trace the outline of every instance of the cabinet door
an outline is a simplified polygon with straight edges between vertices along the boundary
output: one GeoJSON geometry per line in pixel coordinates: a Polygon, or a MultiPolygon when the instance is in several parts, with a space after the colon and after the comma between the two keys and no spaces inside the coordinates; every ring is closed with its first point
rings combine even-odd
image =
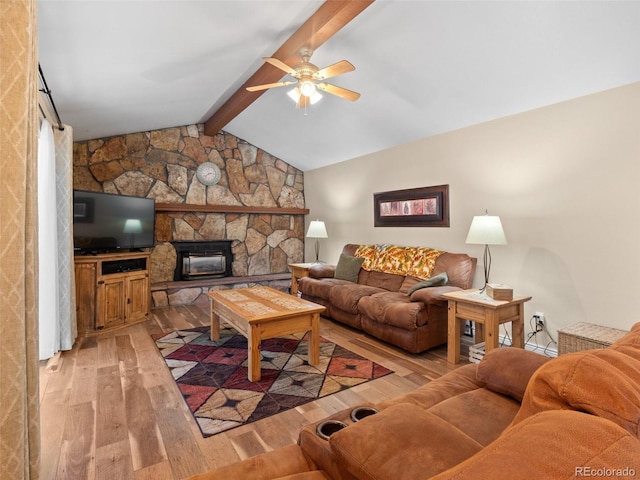
{"type": "Polygon", "coordinates": [[[103,277],[103,282],[99,288],[99,305],[102,305],[101,325],[96,325],[96,328],[107,328],[122,324],[125,322],[126,279],[121,277],[111,278],[103,277]]]}
{"type": "Polygon", "coordinates": [[[142,319],[148,315],[150,299],[149,298],[149,281],[147,273],[142,275],[134,276],[129,276],[127,280],[127,307],[126,321],[130,322],[142,319]]]}
{"type": "Polygon", "coordinates": [[[81,336],[93,332],[95,328],[95,311],[96,289],[96,268],[95,263],[75,263],[75,270],[76,300],[76,313],[78,333],[81,336]]]}

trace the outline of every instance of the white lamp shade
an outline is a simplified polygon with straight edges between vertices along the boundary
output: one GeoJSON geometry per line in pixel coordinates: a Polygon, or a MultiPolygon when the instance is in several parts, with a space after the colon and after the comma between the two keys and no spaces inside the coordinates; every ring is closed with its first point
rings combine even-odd
{"type": "Polygon", "coordinates": [[[483,216],[474,216],[466,240],[466,244],[504,245],[508,244],[499,216],[481,215],[483,216]]]}
{"type": "Polygon", "coordinates": [[[309,238],[328,238],[326,227],[324,222],[316,220],[317,221],[311,221],[306,235],[309,238]]]}

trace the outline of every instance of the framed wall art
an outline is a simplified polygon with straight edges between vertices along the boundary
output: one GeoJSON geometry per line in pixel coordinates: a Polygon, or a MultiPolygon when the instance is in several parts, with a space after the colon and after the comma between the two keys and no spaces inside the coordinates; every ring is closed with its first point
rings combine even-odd
{"type": "Polygon", "coordinates": [[[374,193],[374,227],[413,227],[417,226],[430,227],[449,227],[449,204],[448,185],[435,186],[416,188],[378,193],[374,193]]]}

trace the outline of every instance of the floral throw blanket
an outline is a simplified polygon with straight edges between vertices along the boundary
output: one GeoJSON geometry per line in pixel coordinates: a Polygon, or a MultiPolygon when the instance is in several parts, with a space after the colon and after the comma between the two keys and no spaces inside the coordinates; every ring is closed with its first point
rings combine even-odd
{"type": "Polygon", "coordinates": [[[438,257],[445,252],[425,247],[409,247],[383,244],[381,245],[362,245],[358,247],[355,253],[356,257],[364,258],[362,268],[368,271],[374,271],[415,277],[424,280],[428,279],[432,276],[433,268],[438,257]]]}

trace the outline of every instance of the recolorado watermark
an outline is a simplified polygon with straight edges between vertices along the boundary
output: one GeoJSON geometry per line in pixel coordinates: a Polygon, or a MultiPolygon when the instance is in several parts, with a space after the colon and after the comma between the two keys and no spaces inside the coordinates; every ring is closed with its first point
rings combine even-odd
{"type": "Polygon", "coordinates": [[[635,477],[636,473],[634,469],[630,468],[615,469],[611,468],[578,467],[575,467],[575,476],[578,477],[610,478],[618,477],[623,478],[631,478],[635,477]]]}

